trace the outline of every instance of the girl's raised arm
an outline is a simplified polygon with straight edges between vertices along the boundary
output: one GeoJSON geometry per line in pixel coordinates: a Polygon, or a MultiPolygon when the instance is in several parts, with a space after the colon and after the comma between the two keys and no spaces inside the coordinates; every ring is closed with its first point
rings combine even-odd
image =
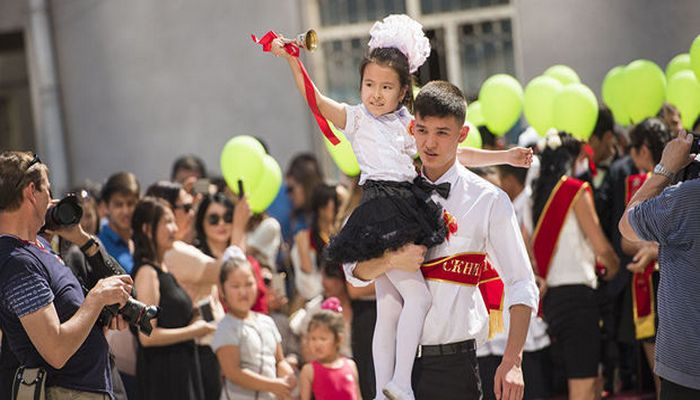
{"type": "MultiPolygon", "coordinates": [[[[339,129],[345,129],[346,119],[345,107],[341,104],[325,96],[316,87],[312,82],[314,91],[316,102],[323,117],[331,122],[339,129]]],[[[306,99],[306,92],[303,75],[300,65],[295,58],[288,53],[284,48],[283,37],[272,40],[271,52],[278,57],[281,56],[287,59],[294,79],[298,89],[304,99],[306,99]]]]}

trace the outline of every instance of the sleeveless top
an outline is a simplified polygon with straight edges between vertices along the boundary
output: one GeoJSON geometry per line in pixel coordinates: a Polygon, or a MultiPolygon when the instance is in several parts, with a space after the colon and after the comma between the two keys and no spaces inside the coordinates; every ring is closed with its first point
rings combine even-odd
{"type": "Polygon", "coordinates": [[[574,212],[570,210],[565,220],[555,252],[551,262],[547,278],[547,285],[551,287],[566,285],[576,285],[580,284],[588,286],[595,289],[597,286],[597,280],[595,268],[596,262],[596,257],[591,245],[582,230],[574,212]]]}
{"type": "Polygon", "coordinates": [[[316,361],[312,361],[314,376],[312,384],[312,391],[316,399],[353,400],[357,400],[357,389],[358,383],[355,378],[354,371],[348,359],[343,357],[342,367],[334,368],[327,367],[316,361]]]}

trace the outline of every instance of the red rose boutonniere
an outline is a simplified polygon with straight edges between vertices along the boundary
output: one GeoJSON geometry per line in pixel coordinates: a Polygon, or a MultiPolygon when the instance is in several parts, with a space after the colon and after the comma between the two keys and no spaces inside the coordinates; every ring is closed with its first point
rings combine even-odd
{"type": "Polygon", "coordinates": [[[450,213],[445,210],[443,210],[443,220],[447,228],[446,238],[448,241],[451,235],[456,233],[458,229],[458,225],[456,220],[450,213]]]}

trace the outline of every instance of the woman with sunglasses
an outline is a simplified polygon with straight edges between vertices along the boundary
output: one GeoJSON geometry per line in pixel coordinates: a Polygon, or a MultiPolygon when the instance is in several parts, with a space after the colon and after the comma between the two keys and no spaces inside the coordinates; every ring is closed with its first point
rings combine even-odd
{"type": "Polygon", "coordinates": [[[181,184],[167,181],[159,181],[150,186],[147,190],[146,195],[163,199],[169,203],[170,207],[173,212],[178,229],[176,240],[192,244],[194,239],[194,232],[192,224],[195,213],[193,200],[193,196],[185,190],[181,184]]]}

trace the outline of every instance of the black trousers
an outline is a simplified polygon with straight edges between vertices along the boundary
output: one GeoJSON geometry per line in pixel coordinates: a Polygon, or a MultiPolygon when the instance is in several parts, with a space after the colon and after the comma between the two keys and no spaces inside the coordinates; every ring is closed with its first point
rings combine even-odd
{"type": "Polygon", "coordinates": [[[663,400],[695,400],[700,399],[700,390],[694,389],[679,385],[670,381],[661,378],[660,399],[663,400]]]}
{"type": "Polygon", "coordinates": [[[476,354],[475,350],[469,352],[460,354],[426,357],[422,357],[415,360],[412,376],[412,384],[416,400],[482,400],[482,391],[476,354]]]}

